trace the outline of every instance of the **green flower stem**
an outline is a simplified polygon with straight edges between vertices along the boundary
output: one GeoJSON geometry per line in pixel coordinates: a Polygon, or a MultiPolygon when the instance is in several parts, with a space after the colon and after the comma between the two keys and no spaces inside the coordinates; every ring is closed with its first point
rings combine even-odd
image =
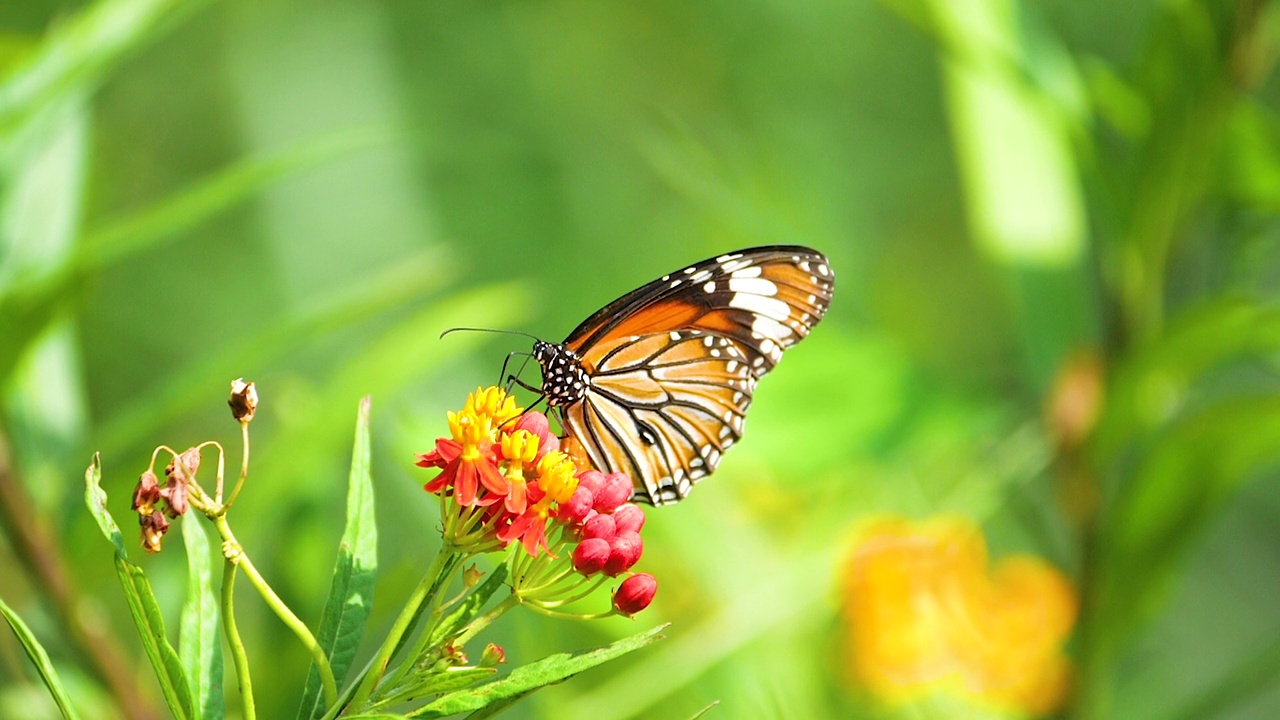
{"type": "Polygon", "coordinates": [[[237,680],[241,695],[244,720],[257,720],[247,656],[237,628],[234,611],[234,587],[237,567],[234,563],[226,562],[224,567],[221,598],[222,604],[223,627],[236,670],[237,680]]]}
{"type": "Polygon", "coordinates": [[[521,604],[527,608],[545,616],[560,619],[590,620],[607,618],[616,615],[615,611],[611,610],[603,612],[591,614],[565,613],[531,602],[526,602],[521,604]]]}
{"type": "Polygon", "coordinates": [[[348,706],[358,711],[362,710],[383,677],[391,660],[416,621],[423,603],[438,596],[445,584],[445,579],[452,577],[454,568],[464,559],[463,555],[446,547],[440,550],[432,564],[404,606],[359,685],[348,706]]]}
{"type": "Polygon", "coordinates": [[[458,635],[455,641],[458,646],[463,646],[482,630],[503,614],[520,603],[519,599],[512,594],[486,613],[477,617],[471,621],[463,632],[458,635]]]}
{"type": "MultiPolygon", "coordinates": [[[[248,422],[242,420],[240,424],[242,432],[242,462],[240,475],[224,507],[229,508],[235,501],[242,488],[247,476],[250,451],[250,445],[248,429],[248,422]]],[[[218,479],[218,484],[216,496],[218,502],[222,502],[222,473],[220,468],[218,479]]]]}
{"type": "Polygon", "coordinates": [[[224,542],[224,553],[228,563],[239,566],[267,604],[277,615],[295,634],[309,652],[319,671],[326,703],[332,705],[337,701],[337,689],[333,673],[327,657],[317,641],[305,624],[290,610],[267,583],[247,556],[231,531],[225,515],[220,514],[213,518],[216,527],[224,542]]]}
{"type": "MultiPolygon", "coordinates": [[[[435,629],[444,613],[444,608],[448,606],[442,603],[443,593],[452,583],[457,574],[462,568],[463,562],[458,562],[444,572],[445,577],[439,586],[439,590],[433,593],[430,599],[430,608],[428,620],[408,656],[409,660],[401,665],[388,682],[393,687],[398,686],[413,669],[415,659],[421,657],[425,651],[435,629]]],[[[466,595],[465,590],[461,597],[466,595]]]]}

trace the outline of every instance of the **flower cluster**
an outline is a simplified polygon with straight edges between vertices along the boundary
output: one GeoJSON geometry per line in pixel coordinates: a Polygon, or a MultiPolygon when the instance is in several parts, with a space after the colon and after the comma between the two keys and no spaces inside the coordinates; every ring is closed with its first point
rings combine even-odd
{"type": "MultiPolygon", "coordinates": [[[[418,456],[417,465],[442,471],[423,488],[441,498],[445,541],[459,551],[472,554],[503,549],[518,542],[524,551],[513,556],[511,582],[519,602],[553,614],[562,614],[558,609],[587,595],[605,580],[628,572],[640,558],[644,547],[639,534],[645,519],[643,509],[627,502],[632,494],[632,480],[622,473],[605,475],[593,469],[578,472],[579,462],[564,452],[544,413],[523,410],[502,388],[492,387],[471,393],[461,411],[447,413],[450,437],[437,439],[434,450],[418,456]]],[[[629,615],[648,607],[656,590],[656,581],[648,574],[630,574],[613,597],[616,611],[629,615]]]]}
{"type": "Polygon", "coordinates": [[[185,514],[189,508],[190,486],[200,465],[200,450],[193,447],[174,457],[165,470],[167,479],[166,485],[161,486],[155,473],[149,468],[142,473],[133,495],[133,510],[138,513],[143,547],[147,552],[158,553],[161,549],[162,541],[170,526],[169,520],[185,514]]]}
{"type": "Polygon", "coordinates": [[[1061,573],[1033,555],[1008,558],[989,570],[985,543],[980,529],[965,519],[942,519],[918,524],[899,518],[882,518],[867,525],[847,563],[844,581],[844,616],[851,632],[850,667],[857,681],[885,700],[902,701],[936,690],[950,691],[982,704],[1030,715],[1050,714],[1063,704],[1070,682],[1070,668],[1062,647],[1075,622],[1077,601],[1072,585],[1061,573]]]}

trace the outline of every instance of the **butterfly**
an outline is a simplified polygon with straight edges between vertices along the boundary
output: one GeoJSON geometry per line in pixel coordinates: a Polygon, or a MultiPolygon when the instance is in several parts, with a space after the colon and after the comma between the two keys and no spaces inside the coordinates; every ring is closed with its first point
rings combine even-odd
{"type": "Polygon", "coordinates": [[[590,315],[559,344],[535,340],[532,356],[538,363],[544,380],[539,390],[566,432],[565,445],[604,472],[625,472],[636,483],[632,500],[657,505],[676,503],[688,495],[694,483],[716,470],[724,452],[741,438],[746,414],[758,381],[778,363],[784,351],[808,335],[830,307],[834,278],[828,260],[816,250],[799,246],[770,246],[740,250],[699,262],[645,284],[590,315]]]}

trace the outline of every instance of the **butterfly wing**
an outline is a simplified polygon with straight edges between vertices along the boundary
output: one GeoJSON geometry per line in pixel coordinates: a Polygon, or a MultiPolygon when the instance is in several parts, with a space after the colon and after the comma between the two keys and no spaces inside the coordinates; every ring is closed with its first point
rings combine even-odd
{"type": "Polygon", "coordinates": [[[602,346],[608,346],[610,340],[693,328],[732,339],[745,355],[756,377],[762,376],[775,366],[783,351],[803,338],[824,315],[831,300],[833,277],[827,260],[820,252],[800,246],[771,246],[738,251],[700,262],[647,284],[602,308],[572,331],[564,344],[583,358],[589,372],[602,346]]]}
{"type": "Polygon", "coordinates": [[[628,473],[637,484],[635,499],[661,505],[682,500],[696,480],[714,471],[724,451],[741,437],[745,416],[758,379],[775,366],[784,350],[805,337],[829,307],[833,278],[825,256],[804,247],[775,246],[739,251],[697,263],[639,288],[596,312],[569,335],[564,345],[578,355],[591,381],[582,401],[566,407],[563,415],[568,435],[579,442],[597,468],[628,473]]]}
{"type": "Polygon", "coordinates": [[[714,471],[724,451],[739,439],[756,381],[744,353],[727,337],[688,329],[614,340],[607,343],[584,399],[565,409],[564,418],[569,435],[579,440],[596,467],[608,472],[625,472],[637,483],[636,496],[653,504],[673,503],[687,495],[693,482],[714,471]]]}

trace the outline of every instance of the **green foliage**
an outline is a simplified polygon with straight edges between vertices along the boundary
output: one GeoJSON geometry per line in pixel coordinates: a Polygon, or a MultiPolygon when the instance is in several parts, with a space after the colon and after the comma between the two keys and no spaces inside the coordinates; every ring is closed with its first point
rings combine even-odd
{"type": "Polygon", "coordinates": [[[107,496],[101,485],[101,459],[96,453],[85,473],[85,502],[106,539],[114,546],[114,565],[138,634],[169,708],[174,717],[181,719],[195,717],[196,708],[191,690],[194,686],[188,678],[182,660],[167,638],[163,616],[151,585],[142,568],[129,561],[121,532],[107,509],[107,496]]]}
{"type": "MultiPolygon", "coordinates": [[[[374,584],[377,568],[377,537],[372,480],[370,469],[370,439],[369,422],[370,398],[366,397],[361,401],[356,429],[348,491],[346,524],[340,544],[329,595],[318,629],[318,639],[330,661],[336,680],[342,682],[353,660],[372,606],[374,584]]],[[[308,675],[298,716],[300,720],[322,717],[327,709],[320,698],[320,676],[314,665],[308,675]]]]}
{"type": "Polygon", "coordinates": [[[0,598],[0,612],[22,646],[28,657],[35,666],[42,680],[57,704],[58,708],[66,720],[77,720],[79,717],[61,680],[49,657],[47,652],[26,624],[4,601],[0,598]]]}

